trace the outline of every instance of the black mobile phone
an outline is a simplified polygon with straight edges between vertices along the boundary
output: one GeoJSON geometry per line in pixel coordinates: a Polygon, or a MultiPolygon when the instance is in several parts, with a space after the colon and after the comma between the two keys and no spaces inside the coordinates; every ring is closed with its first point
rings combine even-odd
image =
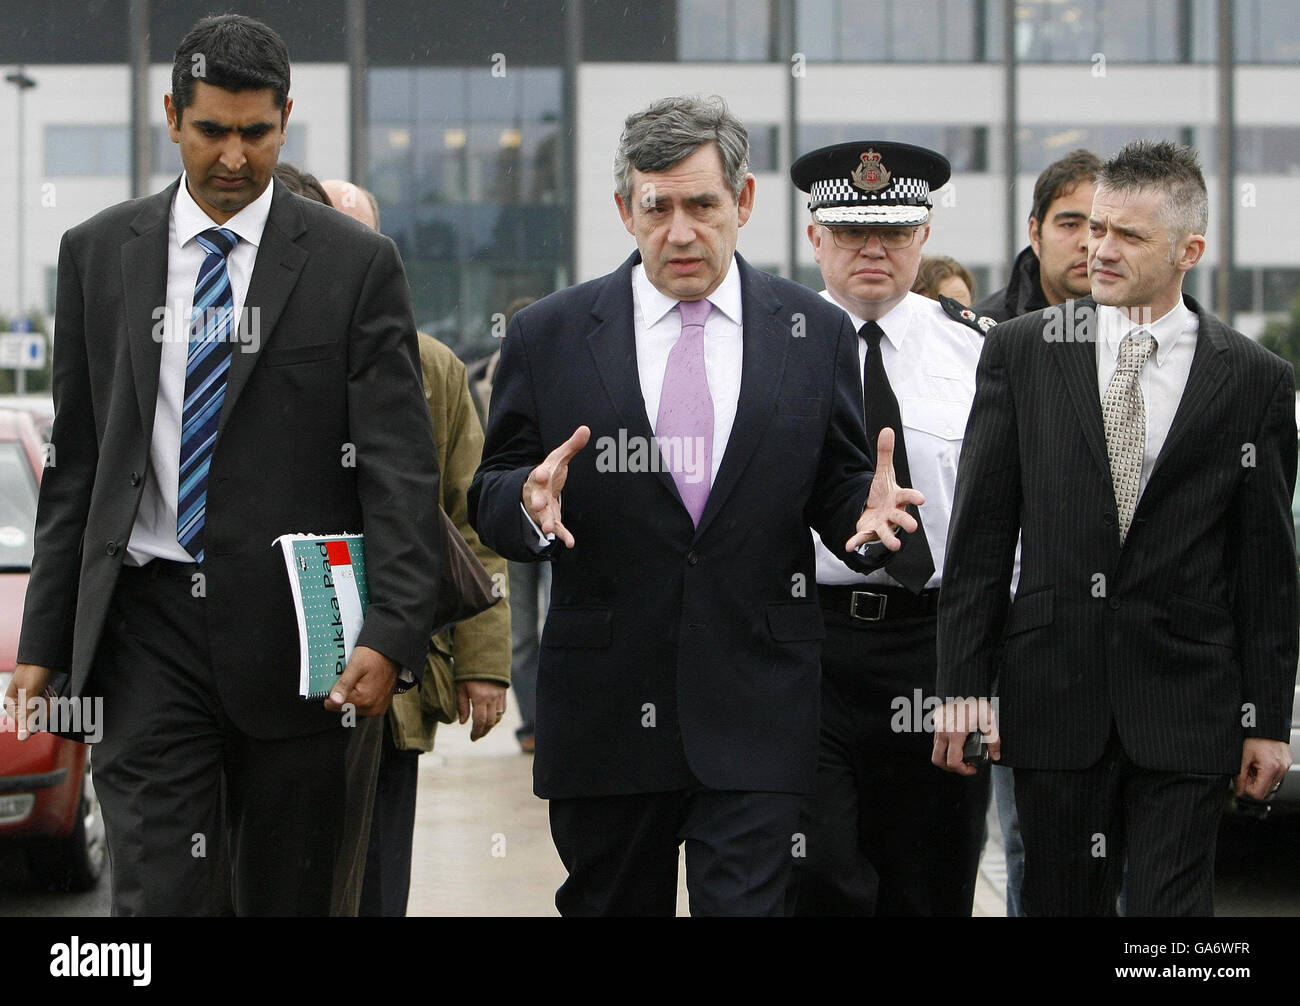
{"type": "Polygon", "coordinates": [[[963,762],[968,765],[978,766],[988,761],[989,757],[985,737],[978,729],[968,734],[963,745],[963,762]]]}

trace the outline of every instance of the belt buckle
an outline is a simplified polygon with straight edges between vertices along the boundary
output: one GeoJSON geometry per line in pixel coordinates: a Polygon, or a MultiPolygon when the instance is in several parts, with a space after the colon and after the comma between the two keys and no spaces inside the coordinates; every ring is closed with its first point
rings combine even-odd
{"type": "Polygon", "coordinates": [[[873,622],[882,620],[885,614],[888,598],[885,594],[854,590],[851,596],[850,614],[852,618],[863,621],[873,622]]]}

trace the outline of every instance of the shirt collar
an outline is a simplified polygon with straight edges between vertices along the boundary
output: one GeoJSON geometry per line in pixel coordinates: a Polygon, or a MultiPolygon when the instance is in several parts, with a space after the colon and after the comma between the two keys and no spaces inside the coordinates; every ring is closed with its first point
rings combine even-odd
{"type": "MultiPolygon", "coordinates": [[[[893,309],[876,321],[884,333],[884,337],[896,351],[901,351],[908,335],[912,314],[911,295],[909,292],[893,309]]],[[[856,332],[867,322],[852,311],[837,302],[827,290],[822,290],[820,294],[825,300],[838,306],[848,314],[856,332]]]]}
{"type": "Polygon", "coordinates": [[[1158,320],[1146,325],[1138,325],[1116,307],[1109,305],[1099,305],[1097,311],[1097,321],[1100,338],[1106,347],[1111,357],[1118,358],[1119,345],[1125,336],[1138,329],[1142,329],[1156,338],[1157,346],[1154,358],[1157,365],[1163,366],[1172,350],[1186,334],[1195,330],[1196,315],[1187,308],[1181,297],[1173,308],[1158,320]]]}
{"type": "Polygon", "coordinates": [[[204,231],[217,226],[234,232],[241,240],[255,247],[259,246],[269,214],[274,183],[268,183],[263,193],[233,216],[224,224],[218,225],[201,209],[188,190],[186,179],[183,173],[172,208],[178,246],[183,247],[204,231]]]}
{"type": "MultiPolygon", "coordinates": [[[[668,296],[656,288],[646,274],[644,263],[638,263],[632,274],[644,326],[648,329],[657,324],[679,304],[678,299],[668,296]]],[[[734,254],[729,269],[722,282],[707,298],[716,310],[720,311],[737,325],[742,325],[741,286],[737,263],[734,254]]]]}

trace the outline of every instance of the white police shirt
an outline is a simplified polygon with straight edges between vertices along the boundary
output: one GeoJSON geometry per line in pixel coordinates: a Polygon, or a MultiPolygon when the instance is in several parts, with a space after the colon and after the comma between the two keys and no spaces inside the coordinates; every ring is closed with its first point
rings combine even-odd
{"type": "MultiPolygon", "coordinates": [[[[912,486],[922,491],[927,501],[919,508],[936,570],[925,586],[932,588],[940,586],[962,442],[975,391],[975,375],[984,340],[976,330],[949,317],[938,302],[909,291],[902,301],[877,322],[885,333],[880,345],[884,366],[900,408],[912,486]]],[[[855,572],[828,551],[814,531],[817,582],[825,585],[898,584],[884,569],[865,575],[855,572]]],[[[860,367],[865,364],[868,345],[860,337],[858,346],[860,367]]],[[[856,331],[866,322],[846,310],[856,331]]],[[[820,296],[835,303],[825,289],[820,296]]]]}

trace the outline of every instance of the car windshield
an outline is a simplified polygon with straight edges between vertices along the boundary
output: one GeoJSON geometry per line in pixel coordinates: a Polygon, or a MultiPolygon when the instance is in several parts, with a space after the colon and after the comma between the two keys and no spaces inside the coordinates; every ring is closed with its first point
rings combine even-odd
{"type": "Polygon", "coordinates": [[[0,443],[0,572],[12,572],[30,569],[33,553],[33,539],[37,502],[37,488],[30,464],[21,444],[12,441],[0,443]]]}

